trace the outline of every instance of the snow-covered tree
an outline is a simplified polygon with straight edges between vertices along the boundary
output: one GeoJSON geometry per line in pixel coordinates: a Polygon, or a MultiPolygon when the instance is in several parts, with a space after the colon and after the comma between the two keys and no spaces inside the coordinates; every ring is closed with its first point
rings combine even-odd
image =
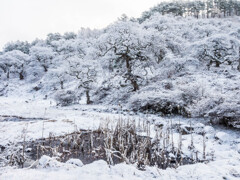
{"type": "Polygon", "coordinates": [[[47,44],[51,45],[51,42],[60,40],[61,38],[62,40],[62,35],[59,33],[49,33],[47,36],[46,43],[47,41],[47,44]]]}
{"type": "Polygon", "coordinates": [[[9,79],[12,74],[13,77],[17,77],[16,76],[21,80],[23,80],[25,77],[26,72],[25,71],[25,65],[26,67],[28,63],[30,58],[29,57],[29,56],[18,50],[15,50],[7,52],[0,56],[0,67],[4,72],[6,74],[6,78],[8,78],[9,79]]]}
{"type": "Polygon", "coordinates": [[[66,71],[66,66],[64,66],[60,67],[62,66],[58,67],[55,69],[51,69],[51,72],[49,72],[48,78],[52,80],[50,81],[53,81],[53,83],[57,82],[58,89],[64,90],[62,89],[66,88],[66,82],[70,80],[70,78],[66,71]]]}
{"type": "Polygon", "coordinates": [[[162,2],[157,5],[149,10],[142,13],[142,16],[138,19],[140,23],[141,23],[150,18],[153,14],[157,12],[163,15],[167,14],[171,14],[175,16],[192,16],[197,18],[201,17],[205,18],[218,17],[224,17],[236,15],[239,16],[240,14],[240,1],[238,0],[198,0],[180,1],[176,1],[172,0],[167,2],[162,2]]]}
{"type": "Polygon", "coordinates": [[[17,41],[15,42],[11,42],[6,44],[3,49],[4,52],[10,52],[8,51],[18,50],[26,54],[29,54],[29,50],[31,46],[27,41],[23,42],[24,41],[17,41]]]}
{"type": "Polygon", "coordinates": [[[145,30],[140,28],[140,27],[137,23],[129,21],[119,21],[113,25],[108,27],[103,35],[99,38],[98,47],[99,52],[98,55],[104,60],[103,64],[108,64],[108,67],[113,74],[118,75],[124,78],[126,82],[130,82],[133,91],[139,90],[139,81],[141,78],[143,70],[139,67],[144,65],[149,59],[148,54],[148,49],[152,43],[149,40],[148,34],[145,30]]]}
{"type": "Polygon", "coordinates": [[[67,32],[65,33],[64,33],[63,37],[65,40],[76,39],[77,36],[78,35],[73,32],[67,32]]]}
{"type": "Polygon", "coordinates": [[[47,47],[38,46],[35,46],[31,47],[30,51],[30,55],[32,59],[33,60],[34,60],[40,63],[40,64],[44,69],[45,72],[47,72],[49,67],[52,63],[52,61],[56,54],[52,49],[53,48],[47,47]]]}
{"type": "Polygon", "coordinates": [[[77,85],[76,83],[77,90],[84,90],[86,97],[86,104],[90,104],[92,103],[90,95],[91,90],[93,90],[97,85],[97,78],[98,68],[98,64],[96,61],[92,60],[90,60],[82,59],[76,56],[75,56],[68,59],[67,60],[69,64],[69,66],[67,72],[68,74],[76,79],[77,85]]]}
{"type": "Polygon", "coordinates": [[[201,49],[202,54],[200,55],[200,59],[201,59],[207,62],[208,70],[213,64],[217,67],[224,63],[231,65],[237,60],[237,50],[239,46],[239,44],[228,38],[230,37],[223,35],[215,35],[207,40],[205,45],[202,46],[201,49]]]}

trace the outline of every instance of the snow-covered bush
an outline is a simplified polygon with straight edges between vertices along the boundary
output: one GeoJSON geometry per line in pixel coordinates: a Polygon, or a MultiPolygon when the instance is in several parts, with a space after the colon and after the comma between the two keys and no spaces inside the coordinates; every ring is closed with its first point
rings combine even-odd
{"type": "Polygon", "coordinates": [[[78,103],[78,97],[77,97],[75,92],[69,90],[67,91],[62,90],[62,91],[57,92],[57,94],[55,96],[55,100],[57,103],[57,105],[64,106],[72,105],[73,104],[78,103]]]}
{"type": "Polygon", "coordinates": [[[218,34],[206,39],[206,41],[202,44],[200,44],[200,47],[198,52],[199,54],[199,59],[204,61],[207,63],[208,69],[213,65],[218,68],[221,64],[234,65],[238,58],[238,55],[239,41],[234,40],[233,37],[229,37],[228,35],[222,34],[218,34]]]}

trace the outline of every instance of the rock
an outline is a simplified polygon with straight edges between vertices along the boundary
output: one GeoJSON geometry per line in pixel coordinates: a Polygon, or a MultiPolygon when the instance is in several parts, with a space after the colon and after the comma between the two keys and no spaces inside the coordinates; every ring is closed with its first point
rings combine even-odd
{"type": "Polygon", "coordinates": [[[77,159],[69,159],[66,163],[75,165],[81,167],[84,165],[81,160],[77,159]]]}
{"type": "Polygon", "coordinates": [[[237,178],[240,178],[240,172],[236,171],[238,170],[232,169],[231,168],[230,173],[231,175],[237,178]]]}
{"type": "Polygon", "coordinates": [[[206,134],[210,133],[208,134],[214,134],[215,132],[214,128],[211,126],[205,126],[204,129],[203,129],[206,134]]]}
{"type": "Polygon", "coordinates": [[[194,133],[201,134],[201,136],[204,132],[205,134],[204,129],[205,125],[201,123],[198,123],[193,126],[194,130],[194,133]]]}
{"type": "Polygon", "coordinates": [[[4,151],[6,147],[5,147],[1,145],[0,144],[0,149],[2,153],[4,151]]]}
{"type": "Polygon", "coordinates": [[[238,104],[232,104],[230,108],[225,109],[224,110],[225,106],[223,107],[221,106],[213,110],[208,114],[211,119],[211,122],[215,124],[221,124],[228,127],[240,128],[240,105],[238,104]]]}
{"type": "Polygon", "coordinates": [[[38,160],[35,161],[30,159],[27,159],[24,163],[24,167],[27,168],[36,168],[39,164],[38,160]]]}
{"type": "Polygon", "coordinates": [[[215,138],[220,141],[222,142],[226,142],[229,141],[230,137],[227,133],[223,132],[219,132],[215,134],[215,138]]]}
{"type": "Polygon", "coordinates": [[[214,138],[215,130],[212,126],[205,126],[203,129],[204,134],[205,132],[205,136],[208,140],[210,138],[214,138]]]}
{"type": "Polygon", "coordinates": [[[28,153],[32,151],[32,148],[28,148],[24,151],[27,152],[28,152],[28,153]]]}
{"type": "Polygon", "coordinates": [[[60,166],[60,162],[59,162],[55,159],[45,155],[44,155],[39,159],[39,163],[38,167],[45,168],[59,168],[60,166]]]}

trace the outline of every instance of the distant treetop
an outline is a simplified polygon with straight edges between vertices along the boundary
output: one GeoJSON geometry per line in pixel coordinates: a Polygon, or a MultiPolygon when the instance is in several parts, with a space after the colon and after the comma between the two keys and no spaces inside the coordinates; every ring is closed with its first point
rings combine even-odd
{"type": "Polygon", "coordinates": [[[152,16],[153,14],[157,12],[163,14],[161,15],[170,14],[177,16],[192,16],[198,18],[212,18],[219,17],[219,18],[231,16],[240,16],[240,1],[238,0],[198,0],[194,1],[180,1],[162,2],[149,10],[142,13],[142,16],[138,19],[140,23],[141,23],[152,16]]]}

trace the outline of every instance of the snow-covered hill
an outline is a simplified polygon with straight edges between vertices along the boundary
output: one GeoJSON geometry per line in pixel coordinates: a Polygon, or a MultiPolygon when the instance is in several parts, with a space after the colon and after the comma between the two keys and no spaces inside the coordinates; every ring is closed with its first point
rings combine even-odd
{"type": "Polygon", "coordinates": [[[57,34],[49,34],[46,40],[37,40],[31,43],[16,42],[7,44],[4,51],[0,57],[0,74],[1,78],[0,91],[1,96],[11,96],[15,95],[55,99],[59,105],[65,105],[82,103],[122,105],[123,107],[138,111],[149,111],[164,114],[179,114],[194,117],[209,117],[214,122],[218,122],[239,128],[240,106],[240,74],[239,70],[240,23],[240,17],[197,19],[190,17],[176,17],[165,15],[155,14],[140,24],[138,21],[124,17],[102,30],[82,29],[77,35],[73,33],[57,34]]]}

